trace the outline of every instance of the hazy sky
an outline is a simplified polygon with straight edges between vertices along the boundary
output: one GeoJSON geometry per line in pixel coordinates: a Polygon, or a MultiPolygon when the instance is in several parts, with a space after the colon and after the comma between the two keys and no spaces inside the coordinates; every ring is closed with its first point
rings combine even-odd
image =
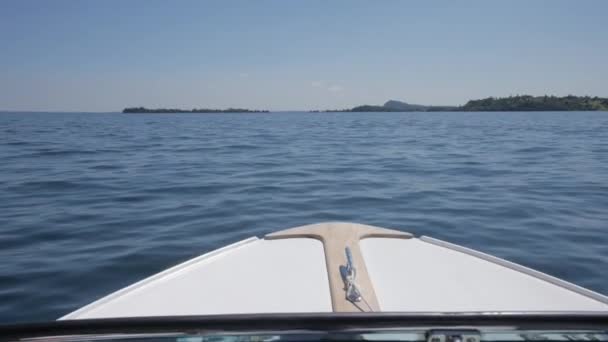
{"type": "Polygon", "coordinates": [[[274,110],[343,108],[361,104],[380,104],[391,98],[422,104],[461,104],[472,98],[518,94],[565,94],[608,96],[608,1],[284,1],[125,1],[60,1],[0,0],[0,110],[117,111],[127,106],[170,107],[242,107],[274,110]]]}

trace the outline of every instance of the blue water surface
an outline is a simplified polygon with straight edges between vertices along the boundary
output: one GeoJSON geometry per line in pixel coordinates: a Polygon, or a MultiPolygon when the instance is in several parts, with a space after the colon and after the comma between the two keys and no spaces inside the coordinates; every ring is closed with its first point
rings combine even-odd
{"type": "Polygon", "coordinates": [[[608,292],[608,112],[540,113],[313,113],[221,114],[174,114],[0,113],[0,322],[52,320],[106,294],[187,259],[244,238],[294,226],[325,221],[353,221],[424,234],[467,246],[514,261],[600,292],[608,292]]]}

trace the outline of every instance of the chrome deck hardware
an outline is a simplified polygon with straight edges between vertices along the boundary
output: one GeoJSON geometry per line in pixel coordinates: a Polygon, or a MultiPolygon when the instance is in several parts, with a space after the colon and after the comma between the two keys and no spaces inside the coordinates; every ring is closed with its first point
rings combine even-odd
{"type": "Polygon", "coordinates": [[[356,278],[356,269],[354,266],[354,264],[351,251],[349,247],[345,247],[346,261],[347,259],[346,267],[340,267],[341,274],[345,284],[346,294],[346,299],[352,302],[361,302],[362,298],[361,294],[355,282],[356,278]]]}

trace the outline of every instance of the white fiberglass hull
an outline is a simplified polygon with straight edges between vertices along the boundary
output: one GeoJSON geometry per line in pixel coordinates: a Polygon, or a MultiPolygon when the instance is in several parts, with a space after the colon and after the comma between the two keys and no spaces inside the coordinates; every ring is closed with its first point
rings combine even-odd
{"type": "Polygon", "coordinates": [[[492,256],[428,237],[414,237],[410,234],[371,226],[349,223],[323,223],[284,230],[261,238],[253,237],[197,257],[118,291],[61,318],[72,319],[123,317],[260,313],[364,312],[504,312],[583,311],[608,312],[608,297],[547,275],[492,256]],[[349,283],[355,295],[348,298],[346,289],[349,283]],[[351,256],[351,270],[348,266],[346,249],[351,256]]]}

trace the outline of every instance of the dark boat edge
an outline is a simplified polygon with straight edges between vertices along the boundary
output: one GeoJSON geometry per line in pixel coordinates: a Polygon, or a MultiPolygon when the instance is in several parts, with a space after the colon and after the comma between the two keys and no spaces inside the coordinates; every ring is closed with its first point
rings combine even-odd
{"type": "Polygon", "coordinates": [[[0,340],[31,338],[49,336],[115,334],[189,333],[240,332],[247,331],[268,332],[303,330],[319,331],[362,330],[396,328],[423,328],[461,326],[484,327],[509,326],[524,330],[551,329],[595,330],[608,328],[608,312],[593,312],[485,313],[334,313],[262,314],[213,315],[205,316],[170,316],[64,320],[45,322],[11,324],[0,326],[0,340]]]}

